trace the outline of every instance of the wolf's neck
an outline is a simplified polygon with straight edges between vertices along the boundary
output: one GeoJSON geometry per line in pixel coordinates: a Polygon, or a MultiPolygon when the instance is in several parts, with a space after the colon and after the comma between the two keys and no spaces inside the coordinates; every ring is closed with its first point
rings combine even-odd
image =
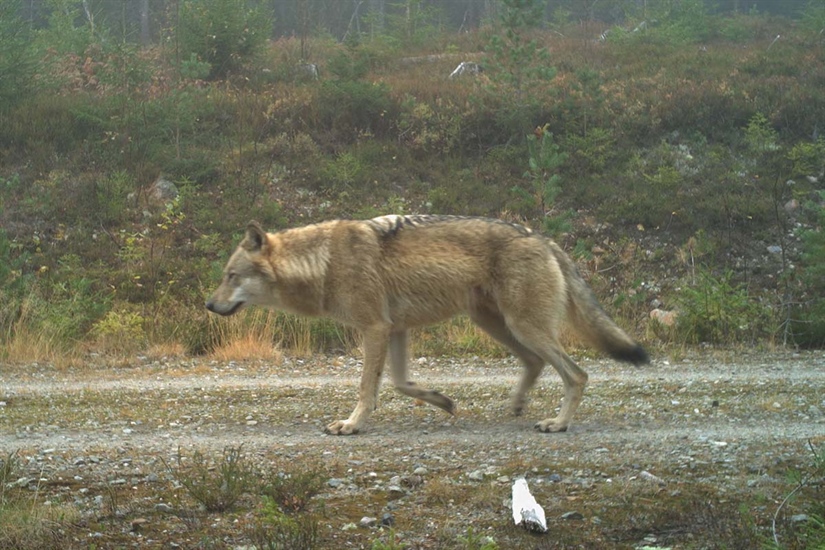
{"type": "Polygon", "coordinates": [[[284,257],[280,258],[280,273],[283,278],[303,281],[307,283],[323,280],[326,276],[329,262],[329,247],[325,244],[320,246],[314,246],[300,250],[295,250],[291,251],[284,257]]]}

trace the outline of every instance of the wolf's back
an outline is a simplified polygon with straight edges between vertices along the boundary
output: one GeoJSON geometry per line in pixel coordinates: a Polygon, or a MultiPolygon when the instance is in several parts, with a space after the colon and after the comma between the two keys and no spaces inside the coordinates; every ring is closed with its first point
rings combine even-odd
{"type": "Polygon", "coordinates": [[[548,241],[565,277],[568,295],[567,309],[568,323],[577,333],[593,345],[615,359],[637,365],[649,363],[649,357],[645,349],[620,328],[600,305],[591,289],[581,276],[573,262],[562,249],[552,241],[548,241]]]}

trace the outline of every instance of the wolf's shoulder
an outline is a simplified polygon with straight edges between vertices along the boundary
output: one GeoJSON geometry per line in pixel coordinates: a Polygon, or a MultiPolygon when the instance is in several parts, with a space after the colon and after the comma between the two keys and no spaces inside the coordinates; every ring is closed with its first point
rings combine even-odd
{"type": "Polygon", "coordinates": [[[463,229],[470,229],[475,228],[479,230],[490,229],[504,229],[515,232],[524,236],[531,236],[535,233],[528,227],[518,224],[492,218],[465,216],[439,215],[399,215],[392,214],[377,217],[362,221],[380,236],[393,236],[402,231],[413,230],[421,228],[444,228],[450,226],[463,229]]]}

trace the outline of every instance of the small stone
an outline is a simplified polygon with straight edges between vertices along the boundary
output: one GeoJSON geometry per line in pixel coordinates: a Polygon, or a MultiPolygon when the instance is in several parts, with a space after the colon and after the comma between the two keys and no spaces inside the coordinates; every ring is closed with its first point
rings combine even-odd
{"type": "Polygon", "coordinates": [[[359,522],[359,526],[363,528],[369,528],[374,527],[377,523],[378,519],[373,517],[363,516],[359,522]]]}
{"type": "Polygon", "coordinates": [[[428,470],[424,467],[418,467],[412,472],[416,475],[418,475],[422,476],[428,474],[428,470]]]}
{"type": "Polygon", "coordinates": [[[159,503],[155,505],[155,510],[162,513],[171,513],[175,510],[169,505],[165,503],[159,503]]]}
{"type": "Polygon", "coordinates": [[[645,470],[643,470],[639,475],[644,480],[664,486],[666,483],[664,480],[645,470]]]}
{"type": "Polygon", "coordinates": [[[402,486],[413,489],[419,486],[423,483],[423,478],[419,475],[414,475],[402,478],[402,486]]]}
{"type": "Polygon", "coordinates": [[[468,474],[468,478],[471,480],[476,481],[483,481],[484,479],[484,474],[481,470],[477,470],[468,474]]]}
{"type": "Polygon", "coordinates": [[[342,527],[342,531],[350,531],[355,530],[359,527],[354,523],[347,523],[342,527]]]}
{"type": "Polygon", "coordinates": [[[332,488],[336,488],[340,487],[345,483],[344,480],[336,478],[332,478],[326,483],[332,488]]]}
{"type": "Polygon", "coordinates": [[[137,518],[131,521],[131,531],[136,532],[140,530],[143,526],[149,523],[149,520],[145,518],[137,518]]]}
{"type": "Polygon", "coordinates": [[[391,527],[395,524],[395,520],[393,515],[389,513],[384,513],[381,520],[381,525],[384,526],[391,527]]]}
{"type": "Polygon", "coordinates": [[[563,514],[562,514],[561,518],[564,520],[582,520],[584,519],[583,515],[579,512],[575,511],[571,511],[563,514]]]}
{"type": "Polygon", "coordinates": [[[23,488],[27,486],[32,482],[35,481],[35,478],[22,477],[10,485],[13,487],[18,488],[23,488]]]}
{"type": "Polygon", "coordinates": [[[562,477],[558,474],[554,473],[549,476],[548,477],[548,481],[552,482],[553,483],[557,483],[562,481],[562,477]]]}
{"type": "Polygon", "coordinates": [[[797,514],[790,517],[792,523],[804,523],[808,521],[809,521],[809,516],[805,514],[797,514]]]}

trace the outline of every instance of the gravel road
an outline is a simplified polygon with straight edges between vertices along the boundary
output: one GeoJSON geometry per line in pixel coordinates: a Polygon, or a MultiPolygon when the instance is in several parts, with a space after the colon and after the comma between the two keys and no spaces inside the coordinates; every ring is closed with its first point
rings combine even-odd
{"type": "MultiPolygon", "coordinates": [[[[613,480],[636,480],[641,472],[664,484],[704,483],[742,493],[781,483],[778,472],[809,462],[812,446],[825,444],[825,352],[788,353],[716,352],[656,361],[639,369],[604,360],[578,359],[591,376],[583,403],[568,433],[546,435],[532,430],[534,421],[551,415],[561,396],[561,383],[549,368],[534,389],[525,416],[517,418],[507,412],[509,394],[521,372],[514,360],[416,358],[411,369],[413,379],[455,398],[459,412],[454,418],[428,406],[419,406],[384,385],[378,409],[361,435],[342,437],[325,435],[322,428],[332,420],[348,416],[356,395],[360,361],[346,357],[286,358],[279,364],[136,358],[127,364],[108,366],[95,359],[82,369],[60,370],[40,365],[0,365],[0,454],[17,451],[31,480],[50,481],[79,506],[92,508],[103,484],[118,481],[130,486],[157,480],[165,475],[158,460],[189,450],[219,450],[238,445],[262,464],[309,458],[341,471],[343,488],[330,491],[375,493],[389,478],[418,471],[456,483],[508,484],[513,475],[526,474],[540,484],[560,479],[585,487],[613,480]]],[[[417,546],[432,548],[420,535],[417,546]]]]}

